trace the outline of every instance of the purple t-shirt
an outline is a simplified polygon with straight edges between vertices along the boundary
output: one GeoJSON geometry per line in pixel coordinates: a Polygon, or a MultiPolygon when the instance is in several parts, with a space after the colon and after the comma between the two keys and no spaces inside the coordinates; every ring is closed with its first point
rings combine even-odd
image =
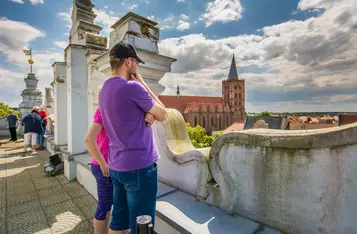
{"type": "Polygon", "coordinates": [[[128,81],[119,77],[114,77],[106,80],[99,95],[99,106],[101,113],[105,130],[110,141],[110,148],[108,161],[108,165],[110,169],[118,171],[130,171],[145,168],[153,164],[159,157],[154,141],[152,128],[147,126],[144,120],[146,111],[147,112],[154,106],[154,101],[148,92],[139,82],[133,81],[128,81]]]}

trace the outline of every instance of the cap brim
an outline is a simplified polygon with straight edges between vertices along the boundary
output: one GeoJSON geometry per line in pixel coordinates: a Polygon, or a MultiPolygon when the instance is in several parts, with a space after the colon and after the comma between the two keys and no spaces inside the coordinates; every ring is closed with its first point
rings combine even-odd
{"type": "Polygon", "coordinates": [[[136,58],[138,62],[143,63],[141,64],[145,64],[145,63],[138,55],[137,58],[136,58]]]}

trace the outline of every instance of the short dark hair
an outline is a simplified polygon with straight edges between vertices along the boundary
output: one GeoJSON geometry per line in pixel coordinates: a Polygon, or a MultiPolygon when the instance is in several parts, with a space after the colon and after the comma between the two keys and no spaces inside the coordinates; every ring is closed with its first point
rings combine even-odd
{"type": "Polygon", "coordinates": [[[38,114],[38,111],[36,110],[32,110],[31,113],[35,113],[38,114]]]}
{"type": "Polygon", "coordinates": [[[123,58],[121,59],[111,59],[110,62],[112,72],[113,70],[121,68],[121,67],[124,63],[125,59],[123,58]]]}

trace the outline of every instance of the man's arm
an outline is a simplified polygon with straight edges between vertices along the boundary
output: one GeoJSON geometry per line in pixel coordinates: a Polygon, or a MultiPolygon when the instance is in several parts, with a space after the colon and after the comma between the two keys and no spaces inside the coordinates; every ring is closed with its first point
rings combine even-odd
{"type": "Polygon", "coordinates": [[[132,74],[132,79],[137,81],[141,83],[147,91],[154,101],[154,105],[148,112],[152,114],[156,120],[160,121],[161,122],[167,119],[167,115],[164,104],[160,101],[158,97],[154,94],[148,86],[143,79],[141,75],[137,74],[134,77],[132,74]]]}
{"type": "Polygon", "coordinates": [[[102,125],[96,123],[92,123],[85,137],[85,143],[88,150],[88,151],[91,155],[99,164],[102,170],[104,176],[109,176],[109,170],[103,156],[100,151],[96,142],[96,138],[102,129],[103,128],[102,125]]]}

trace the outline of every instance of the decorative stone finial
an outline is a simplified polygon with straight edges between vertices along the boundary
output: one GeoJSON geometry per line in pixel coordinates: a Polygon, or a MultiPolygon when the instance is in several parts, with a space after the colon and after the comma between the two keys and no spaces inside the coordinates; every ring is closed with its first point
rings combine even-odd
{"type": "Polygon", "coordinates": [[[110,47],[114,46],[114,45],[120,41],[124,41],[132,45],[137,48],[151,52],[158,53],[158,45],[157,45],[159,38],[159,30],[156,26],[157,22],[144,17],[133,12],[129,12],[118,20],[112,27],[114,30],[110,34],[110,47]],[[124,34],[123,30],[127,30],[124,34]]]}

